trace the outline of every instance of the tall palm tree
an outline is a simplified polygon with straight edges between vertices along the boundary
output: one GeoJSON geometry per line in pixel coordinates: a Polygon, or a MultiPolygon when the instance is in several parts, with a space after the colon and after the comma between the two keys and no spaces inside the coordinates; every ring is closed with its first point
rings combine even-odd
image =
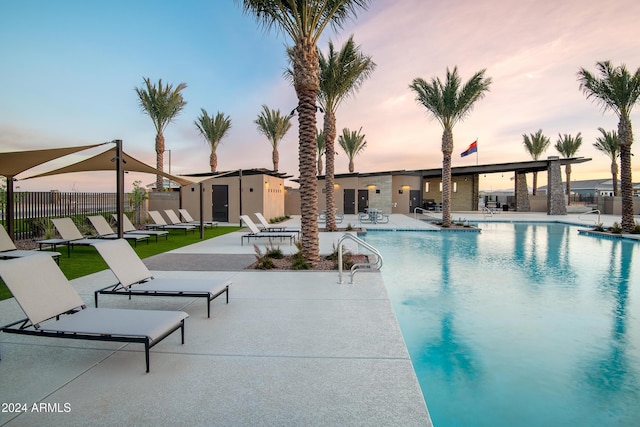
{"type": "Polygon", "coordinates": [[[326,57],[323,53],[319,51],[320,83],[320,91],[318,95],[318,100],[324,111],[325,159],[326,163],[325,182],[326,207],[327,213],[326,227],[329,232],[337,230],[335,218],[334,176],[336,125],[336,111],[341,102],[358,91],[362,84],[371,74],[375,69],[376,65],[369,56],[363,54],[353,40],[351,35],[338,52],[335,49],[333,43],[329,41],[329,51],[326,57]]]}
{"type": "Polygon", "coordinates": [[[416,94],[416,101],[425,107],[428,113],[443,126],[442,147],[443,158],[442,179],[442,225],[448,228],[451,224],[451,158],[454,144],[453,137],[453,127],[467,116],[472,110],[476,101],[483,98],[491,85],[491,78],[485,76],[486,69],[483,69],[472,76],[470,80],[463,84],[458,74],[457,67],[452,70],[447,69],[447,80],[443,82],[438,78],[432,78],[429,83],[421,78],[414,79],[410,87],[416,94]]]}
{"type": "MultiPolygon", "coordinates": [[[[172,122],[177,115],[183,110],[187,103],[183,98],[181,92],[187,87],[186,83],[181,83],[174,89],[171,84],[163,85],[161,78],[158,82],[157,86],[151,83],[149,78],[143,78],[145,87],[135,89],[139,99],[139,103],[142,109],[153,121],[156,131],[155,145],[156,153],[156,168],[163,172],[163,168],[165,145],[165,139],[163,133],[167,125],[172,122]]],[[[156,191],[163,191],[164,187],[163,178],[161,175],[156,175],[156,191]]]]}
{"type": "Polygon", "coordinates": [[[362,129],[361,127],[358,131],[351,131],[347,128],[343,128],[342,135],[338,136],[339,144],[345,152],[349,160],[349,172],[353,173],[355,169],[354,166],[354,158],[363,151],[366,146],[365,135],[360,133],[362,129]]]}
{"type": "Polygon", "coordinates": [[[579,87],[588,99],[592,98],[601,105],[604,111],[611,110],[618,116],[618,136],[620,148],[622,212],[622,219],[621,224],[623,231],[629,232],[635,227],[631,160],[631,148],[633,141],[632,126],[630,116],[633,108],[640,98],[640,68],[631,74],[624,65],[613,67],[609,60],[595,64],[600,76],[595,75],[583,68],[578,72],[579,87]]]}
{"type": "MultiPolygon", "coordinates": [[[[539,160],[540,156],[545,152],[550,144],[550,139],[543,134],[541,128],[534,134],[529,135],[523,134],[523,143],[525,148],[534,160],[539,160]]],[[[533,172],[533,187],[532,194],[535,196],[537,193],[537,172],[533,172]]]]}
{"type": "Polygon", "coordinates": [[[299,115],[299,157],[302,237],[301,244],[303,256],[314,265],[318,260],[318,222],[317,183],[315,159],[316,149],[316,101],[319,88],[319,66],[317,44],[319,38],[328,25],[338,29],[348,19],[356,16],[356,12],[367,7],[371,0],[242,0],[243,8],[246,13],[254,15],[266,28],[276,27],[286,33],[294,44],[292,48],[294,86],[298,100],[297,110],[299,115]]]}
{"type": "Polygon", "coordinates": [[[620,153],[620,148],[617,134],[615,130],[610,132],[606,131],[600,127],[597,129],[601,132],[602,136],[596,138],[596,142],[593,145],[596,149],[606,154],[611,160],[611,164],[610,168],[612,176],[613,195],[618,197],[618,168],[617,159],[620,153]]]}
{"type": "MultiPolygon", "coordinates": [[[[571,158],[575,156],[582,143],[582,137],[579,131],[575,137],[569,134],[560,135],[555,145],[556,150],[563,156],[566,158],[571,158]]],[[[566,183],[566,193],[569,206],[570,205],[571,197],[571,187],[570,182],[571,168],[571,164],[567,163],[565,167],[566,183]]]]}
{"type": "Polygon", "coordinates": [[[258,131],[265,135],[271,144],[272,146],[272,154],[273,170],[277,172],[278,170],[279,159],[278,146],[280,142],[284,137],[291,127],[291,116],[282,116],[280,110],[271,110],[266,105],[262,105],[263,110],[258,116],[254,123],[257,125],[258,131]]]}
{"type": "Polygon", "coordinates": [[[210,160],[210,164],[211,172],[217,172],[217,149],[222,139],[224,138],[231,127],[231,120],[229,116],[225,116],[222,112],[217,112],[216,116],[209,116],[205,109],[201,109],[201,114],[194,123],[204,138],[209,144],[211,149],[210,160]]]}
{"type": "Polygon", "coordinates": [[[317,130],[316,136],[317,148],[317,174],[322,176],[323,166],[322,157],[325,153],[325,141],[324,134],[322,130],[317,130]]]}

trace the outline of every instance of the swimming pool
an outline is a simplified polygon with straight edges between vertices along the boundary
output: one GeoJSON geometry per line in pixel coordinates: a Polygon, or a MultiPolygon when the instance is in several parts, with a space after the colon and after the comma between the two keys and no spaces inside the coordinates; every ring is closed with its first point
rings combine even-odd
{"type": "Polygon", "coordinates": [[[481,233],[445,232],[393,232],[371,231],[364,238],[382,252],[385,264],[382,273],[434,424],[439,427],[454,426],[638,426],[640,422],[640,271],[638,243],[579,235],[576,227],[559,224],[480,223],[481,233]]]}

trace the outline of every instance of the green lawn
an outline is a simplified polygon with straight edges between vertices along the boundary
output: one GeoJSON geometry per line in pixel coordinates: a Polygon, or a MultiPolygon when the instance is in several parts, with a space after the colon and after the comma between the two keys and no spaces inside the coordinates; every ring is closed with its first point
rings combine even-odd
{"type": "MultiPolygon", "coordinates": [[[[88,275],[108,268],[107,266],[95,249],[89,246],[77,246],[71,249],[71,256],[67,258],[67,251],[66,247],[58,248],[58,252],[62,254],[60,258],[60,268],[69,280],[88,275]]],[[[148,245],[144,242],[139,242],[134,249],[140,258],[144,258],[189,245],[201,241],[199,230],[185,234],[182,230],[171,230],[169,238],[159,237],[158,242],[155,242],[155,237],[152,236],[148,245]]],[[[204,234],[204,240],[239,230],[239,227],[225,227],[206,228],[204,234]]],[[[0,300],[2,300],[13,297],[4,284],[0,279],[0,300]]]]}

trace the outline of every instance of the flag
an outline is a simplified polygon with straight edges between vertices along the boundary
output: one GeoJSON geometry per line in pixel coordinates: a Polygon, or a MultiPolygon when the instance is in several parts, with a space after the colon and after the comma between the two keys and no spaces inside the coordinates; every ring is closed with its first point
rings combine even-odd
{"type": "Polygon", "coordinates": [[[470,146],[465,151],[461,153],[461,157],[464,157],[473,153],[477,153],[478,150],[477,145],[477,140],[470,144],[470,146]]]}

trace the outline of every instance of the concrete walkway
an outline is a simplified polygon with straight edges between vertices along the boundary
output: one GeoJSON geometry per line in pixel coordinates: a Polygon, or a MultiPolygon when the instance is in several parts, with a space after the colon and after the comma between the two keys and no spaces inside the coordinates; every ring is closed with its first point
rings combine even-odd
{"type": "MultiPolygon", "coordinates": [[[[155,425],[288,426],[315,425],[430,426],[429,415],[380,273],[365,273],[357,276],[355,285],[338,285],[336,271],[267,272],[242,269],[255,260],[253,245],[240,245],[241,231],[212,239],[145,260],[158,277],[185,277],[233,280],[228,306],[221,297],[213,302],[211,319],[206,318],[206,304],[200,299],[187,298],[102,296],[99,306],[109,308],[185,310],[188,314],[185,345],[180,345],[179,334],[172,335],[151,350],[151,373],[145,373],[142,345],[68,340],[0,334],[0,404],[25,404],[10,411],[0,411],[0,425],[20,426],[63,425],[155,425]]],[[[594,218],[575,215],[552,217],[542,214],[498,213],[491,218],[476,212],[454,213],[454,220],[483,221],[556,221],[593,226],[594,218]]],[[[115,281],[109,270],[71,281],[89,307],[93,307],[93,291],[115,281]]],[[[392,215],[388,224],[362,224],[366,229],[413,230],[435,231],[435,226],[409,215],[392,215]]],[[[0,301],[0,325],[25,317],[14,299],[0,301]]],[[[320,252],[329,254],[342,233],[320,233],[320,252]]],[[[341,226],[361,227],[356,216],[347,215],[341,226]]],[[[287,242],[271,242],[290,254],[298,250],[287,242]]],[[[605,226],[621,219],[617,217],[601,217],[605,226]]],[[[292,226],[300,224],[296,217],[285,225],[292,226]]],[[[269,241],[257,241],[259,247],[267,246],[269,241]]],[[[46,287],[46,278],[38,278],[46,287]]]]}
{"type": "MultiPolygon", "coordinates": [[[[221,297],[213,301],[211,319],[206,318],[206,305],[201,299],[160,297],[100,297],[100,307],[108,308],[182,310],[187,312],[185,345],[181,345],[179,334],[173,334],[151,350],[151,373],[145,373],[144,352],[141,345],[69,340],[0,334],[0,404],[19,403],[26,405],[26,412],[0,412],[0,425],[18,426],[65,425],[167,425],[280,426],[324,425],[429,426],[431,422],[399,327],[379,272],[358,275],[355,285],[339,285],[336,271],[272,272],[219,268],[212,271],[155,271],[156,277],[187,277],[232,280],[229,305],[221,297]]],[[[202,257],[252,260],[253,245],[240,246],[240,232],[213,239],[171,252],[165,257],[192,258],[202,257]]],[[[109,270],[71,281],[89,307],[93,307],[93,290],[113,283],[114,277],[109,270]]],[[[14,299],[0,301],[0,325],[25,317],[14,299]]],[[[323,233],[321,246],[328,254],[340,233],[323,233]]]]}

